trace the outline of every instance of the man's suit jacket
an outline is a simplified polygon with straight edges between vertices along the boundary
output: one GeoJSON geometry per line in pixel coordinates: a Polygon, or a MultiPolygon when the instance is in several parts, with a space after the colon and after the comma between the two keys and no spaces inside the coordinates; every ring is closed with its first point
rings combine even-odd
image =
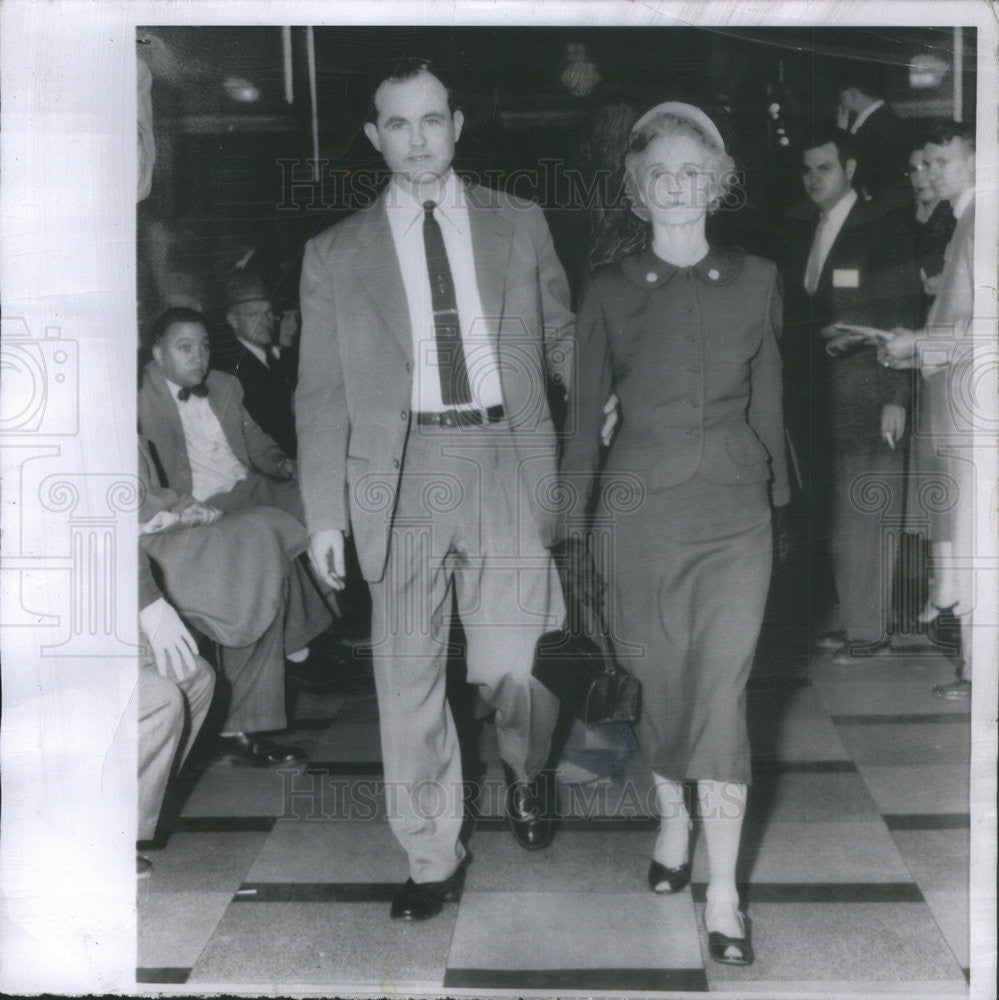
{"type": "Polygon", "coordinates": [[[825,260],[814,295],[807,295],[802,284],[817,221],[817,213],[795,213],[785,266],[785,375],[787,419],[798,447],[806,447],[802,424],[807,421],[813,428],[822,425],[833,440],[844,442],[879,438],[881,406],[888,403],[905,406],[909,403],[911,378],[904,373],[878,366],[873,348],[861,348],[832,360],[826,354],[821,329],[834,322],[868,325],[889,330],[898,324],[911,327],[918,298],[911,287],[912,269],[898,266],[887,250],[894,238],[881,205],[858,198],[843,224],[825,260]]]}
{"type": "Polygon", "coordinates": [[[230,333],[220,337],[212,346],[212,368],[233,375],[240,381],[244,392],[243,405],[257,425],[280,446],[286,454],[293,456],[298,452],[292,401],[293,387],[280,362],[276,361],[270,366],[264,364],[234,336],[230,333]]]}
{"type": "Polygon", "coordinates": [[[911,188],[905,173],[909,154],[918,144],[915,123],[904,123],[886,103],[872,113],[854,135],[859,154],[857,170],[854,180],[856,186],[889,208],[911,205],[911,188]]]}
{"type": "MultiPolygon", "coordinates": [[[[303,321],[296,412],[301,467],[300,480],[309,531],[336,529],[353,531],[362,572],[370,582],[382,577],[399,479],[405,468],[414,364],[411,328],[404,286],[382,194],[373,204],[309,241],[304,253],[300,299],[303,321]]],[[[554,511],[542,496],[555,482],[556,436],[545,393],[549,375],[565,387],[571,359],[571,324],[568,285],[540,209],[534,204],[471,184],[466,191],[477,282],[487,328],[496,354],[512,446],[517,449],[527,510],[510,530],[537,531],[544,542],[554,539],[554,511]]]]}
{"type": "MultiPolygon", "coordinates": [[[[168,385],[154,361],[145,368],[138,398],[138,416],[140,431],[154,447],[169,487],[181,493],[192,493],[193,481],[182,422],[168,385]]],[[[209,390],[208,400],[236,457],[248,468],[266,475],[279,475],[279,466],[288,456],[254,422],[242,404],[243,391],[236,377],[211,370],[205,380],[209,390]]]]}

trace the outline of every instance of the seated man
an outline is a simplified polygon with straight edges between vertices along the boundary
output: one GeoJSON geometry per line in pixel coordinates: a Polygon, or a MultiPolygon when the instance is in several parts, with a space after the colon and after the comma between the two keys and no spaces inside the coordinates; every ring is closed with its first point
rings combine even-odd
{"type": "Polygon", "coordinates": [[[226,311],[226,329],[212,346],[212,365],[214,369],[234,375],[239,380],[244,392],[243,404],[254,421],[291,457],[297,452],[293,407],[294,351],[274,342],[278,324],[269,293],[259,276],[241,273],[225,283],[224,300],[226,311]]]}
{"type": "Polygon", "coordinates": [[[209,340],[205,316],[194,310],[176,306],[163,313],[153,326],[151,341],[153,359],[145,368],[139,392],[138,411],[140,431],[154,447],[169,487],[226,512],[263,505],[278,507],[299,520],[303,519],[302,501],[295,481],[297,470],[295,461],[264,433],[243,406],[243,390],[237,378],[222,372],[209,371],[209,340]]]}
{"type": "Polygon", "coordinates": [[[284,729],[287,725],[284,688],[286,655],[299,660],[308,654],[308,644],[328,628],[334,618],[328,605],[316,588],[303,561],[296,558],[306,547],[303,525],[285,512],[269,506],[250,507],[224,514],[179,492],[160,486],[150,450],[140,438],[140,477],[144,487],[140,521],[140,544],[161,574],[164,591],[177,611],[197,629],[220,645],[220,667],[230,690],[220,741],[221,752],[260,764],[302,763],[307,758],[299,748],[275,743],[260,733],[284,729]]]}
{"type": "MultiPolygon", "coordinates": [[[[202,725],[212,699],[215,677],[208,663],[198,656],[194,640],[175,610],[163,597],[155,582],[147,556],[139,552],[139,620],[141,644],[138,690],[138,841],[151,840],[154,836],[168,780],[186,757],[202,725]],[[178,756],[178,749],[183,742],[183,750],[178,756]]],[[[137,857],[137,875],[142,878],[150,873],[152,866],[147,858],[137,857]]]]}

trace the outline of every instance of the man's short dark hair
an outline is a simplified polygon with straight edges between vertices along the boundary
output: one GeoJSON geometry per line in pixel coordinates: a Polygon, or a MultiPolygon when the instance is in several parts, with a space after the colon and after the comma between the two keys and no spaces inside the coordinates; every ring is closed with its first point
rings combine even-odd
{"type": "Polygon", "coordinates": [[[926,134],[925,143],[944,146],[955,140],[961,140],[973,154],[976,148],[975,129],[973,125],[944,120],[932,124],[926,134]]]}
{"type": "Polygon", "coordinates": [[[370,88],[369,106],[366,121],[376,124],[378,111],[375,102],[375,95],[383,83],[400,83],[414,78],[421,73],[428,73],[440,81],[446,90],[449,110],[452,114],[458,109],[452,88],[448,80],[431,59],[417,56],[408,56],[396,63],[392,69],[378,76],[373,82],[370,88]]]}
{"type": "Polygon", "coordinates": [[[149,345],[153,346],[161,342],[170,328],[174,325],[183,323],[200,325],[208,331],[208,323],[206,317],[200,312],[188,307],[171,307],[162,313],[153,324],[150,334],[149,345]]]}
{"type": "Polygon", "coordinates": [[[885,95],[884,73],[881,67],[875,63],[855,62],[837,71],[836,78],[838,91],[854,89],[873,99],[883,99],[885,95]]]}
{"type": "Polygon", "coordinates": [[[831,143],[836,147],[840,165],[845,169],[848,160],[858,161],[858,153],[856,140],[851,133],[833,126],[827,126],[814,129],[809,140],[802,143],[800,154],[802,159],[805,152],[831,143]]]}

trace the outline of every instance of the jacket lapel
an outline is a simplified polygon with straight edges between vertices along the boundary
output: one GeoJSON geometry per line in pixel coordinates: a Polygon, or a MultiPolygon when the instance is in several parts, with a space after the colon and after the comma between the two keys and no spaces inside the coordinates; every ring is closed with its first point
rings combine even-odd
{"type": "Polygon", "coordinates": [[[398,340],[407,357],[412,360],[412,333],[405,290],[385,207],[384,191],[373,206],[366,211],[359,233],[354,268],[362,288],[387,327],[398,340]]]}
{"type": "Polygon", "coordinates": [[[500,205],[494,200],[488,200],[490,192],[486,189],[469,185],[465,189],[479,297],[487,320],[489,333],[494,349],[498,350],[501,321],[503,316],[506,292],[506,277],[509,272],[508,264],[512,239],[512,226],[500,211],[500,205]]]}

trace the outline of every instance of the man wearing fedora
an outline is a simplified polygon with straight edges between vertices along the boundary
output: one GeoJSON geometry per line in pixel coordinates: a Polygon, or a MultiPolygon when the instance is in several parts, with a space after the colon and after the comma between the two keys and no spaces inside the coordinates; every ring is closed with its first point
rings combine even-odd
{"type": "Polygon", "coordinates": [[[288,455],[294,457],[297,451],[293,406],[294,372],[289,369],[288,354],[274,342],[278,321],[269,291],[259,275],[241,272],[225,282],[223,289],[226,327],[212,346],[212,368],[236,376],[243,389],[243,405],[254,421],[288,455]]]}
{"type": "Polygon", "coordinates": [[[448,628],[453,598],[465,632],[468,679],[492,711],[508,784],[506,803],[515,839],[526,849],[545,848],[553,836],[552,780],[545,770],[558,702],[530,675],[536,640],[561,622],[565,605],[548,546],[554,538],[556,508],[546,493],[554,484],[556,439],[546,394],[550,382],[566,390],[572,325],[568,285],[538,206],[458,179],[450,166],[464,120],[448,89],[426,60],[408,59],[378,85],[365,133],[393,172],[390,182],[374,203],[311,240],[305,248],[300,296],[303,324],[296,408],[302,490],[313,566],[334,587],[344,584],[344,537],[351,532],[372,598],[372,641],[390,825],[408,856],[410,877],[392,902],[391,917],[411,921],[433,917],[456,887],[468,856],[459,836],[463,821],[461,758],[445,690],[448,628]]]}

